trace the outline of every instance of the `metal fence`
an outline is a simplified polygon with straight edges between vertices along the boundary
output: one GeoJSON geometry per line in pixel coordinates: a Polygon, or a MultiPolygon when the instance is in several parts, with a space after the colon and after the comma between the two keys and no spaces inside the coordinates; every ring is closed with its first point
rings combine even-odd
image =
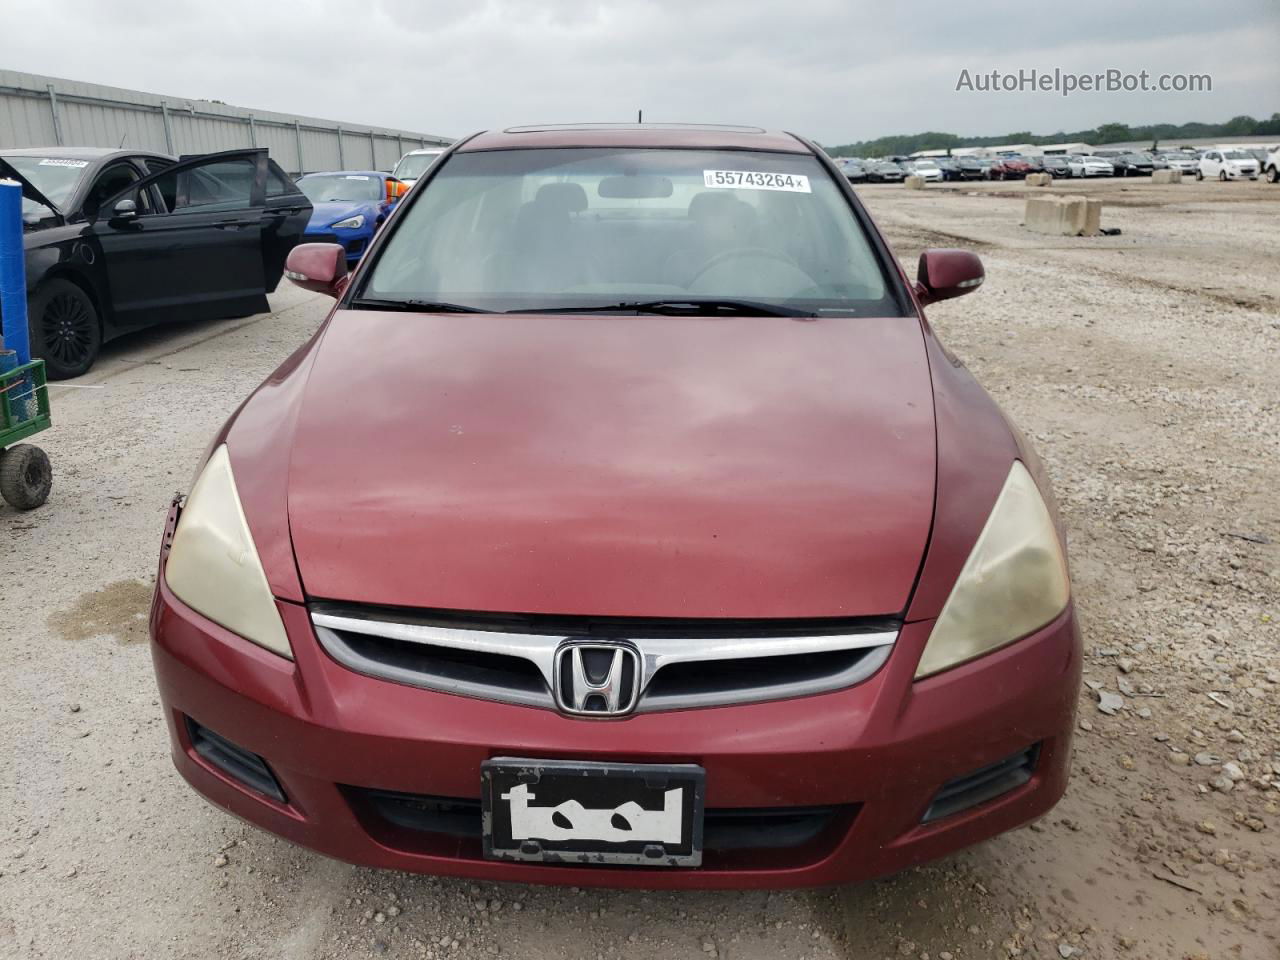
{"type": "Polygon", "coordinates": [[[414,148],[449,144],[449,138],[397,129],[344,124],[334,121],[234,107],[220,102],[169,97],[0,69],[0,147],[57,146],[122,146],[177,155],[202,153],[246,147],[267,147],[272,158],[293,175],[321,170],[370,169],[389,171],[404,153],[414,148]]]}

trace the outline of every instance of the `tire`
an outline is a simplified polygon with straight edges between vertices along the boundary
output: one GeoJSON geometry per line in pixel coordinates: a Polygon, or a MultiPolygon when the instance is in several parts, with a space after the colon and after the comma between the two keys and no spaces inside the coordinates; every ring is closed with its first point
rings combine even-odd
{"type": "Polygon", "coordinates": [[[52,485],[52,471],[49,459],[41,448],[28,444],[18,444],[0,453],[0,496],[17,510],[30,510],[45,504],[52,485]]]}
{"type": "Polygon", "coordinates": [[[1268,183],[1273,184],[1280,183],[1280,170],[1275,166],[1270,166],[1266,172],[1266,179],[1268,183]]]}
{"type": "Polygon", "coordinates": [[[66,279],[56,278],[41,284],[29,303],[29,320],[33,354],[44,359],[48,379],[59,380],[79,376],[88,371],[97,358],[102,342],[101,324],[94,304],[82,288],[66,279]]]}
{"type": "Polygon", "coordinates": [[[1228,181],[1228,176],[1225,170],[1220,171],[1218,178],[1220,182],[1224,182],[1224,183],[1228,181]]]}
{"type": "Polygon", "coordinates": [[[1197,181],[1204,181],[1204,176],[1203,172],[1201,169],[1197,168],[1195,175],[1197,181]]]}

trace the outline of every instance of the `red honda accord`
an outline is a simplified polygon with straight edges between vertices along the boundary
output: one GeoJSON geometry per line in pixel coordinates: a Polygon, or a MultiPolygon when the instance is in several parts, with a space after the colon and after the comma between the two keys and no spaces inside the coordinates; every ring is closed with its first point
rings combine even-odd
{"type": "Polygon", "coordinates": [[[519,127],[458,142],[400,204],[351,276],[341,246],[304,244],[288,258],[291,279],[338,301],[322,328],[246,400],[215,439],[189,494],[171,506],[151,618],[154,662],[178,771],[214,804],[291,841],[357,864],[495,880],[653,887],[775,887],[857,882],[937,857],[1042,816],[1065,791],[1081,655],[1061,531],[1039,460],[966,369],[939,344],[921,308],[978,289],[984,269],[971,252],[930,250],[909,282],[840,171],[809,141],[754,128],[647,126],[519,127]]]}

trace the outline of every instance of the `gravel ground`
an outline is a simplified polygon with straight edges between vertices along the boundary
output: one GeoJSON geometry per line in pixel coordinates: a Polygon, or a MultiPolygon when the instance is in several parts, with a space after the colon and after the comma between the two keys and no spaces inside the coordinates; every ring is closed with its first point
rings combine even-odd
{"type": "Polygon", "coordinates": [[[1274,242],[1280,190],[1260,183],[1155,185],[1123,181],[1054,187],[1105,198],[1104,225],[1123,228],[1119,238],[1034,237],[1019,226],[1022,185],[861,189],[906,264],[926,245],[970,246],[986,259],[989,281],[979,294],[930,310],[939,332],[1037,443],[1053,475],[1070,534],[1075,588],[1088,650],[1073,782],[1063,803],[1043,821],[931,866],[857,888],[830,891],[675,894],[540,888],[440,880],[352,868],[278,842],[204,804],[171,770],[145,643],[145,616],[164,509],[224,416],[321,320],[327,301],[290,289],[274,296],[272,315],[139,335],[115,345],[92,375],[53,391],[56,428],[39,438],[55,462],[56,486],[48,506],[25,516],[0,506],[0,956],[122,958],[509,957],[556,960],[684,957],[963,960],[985,957],[1280,959],[1280,509],[1274,496],[1280,474],[1280,266],[1274,242]]]}

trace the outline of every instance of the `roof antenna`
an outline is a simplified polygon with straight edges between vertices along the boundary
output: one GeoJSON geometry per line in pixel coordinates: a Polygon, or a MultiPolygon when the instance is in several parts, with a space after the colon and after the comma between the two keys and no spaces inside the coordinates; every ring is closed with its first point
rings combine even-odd
{"type": "Polygon", "coordinates": [[[122,136],[118,149],[122,149],[124,145],[127,138],[127,132],[122,136]]]}
{"type": "Polygon", "coordinates": [[[643,123],[643,113],[642,109],[638,111],[638,117],[637,121],[639,125],[643,123]]]}

